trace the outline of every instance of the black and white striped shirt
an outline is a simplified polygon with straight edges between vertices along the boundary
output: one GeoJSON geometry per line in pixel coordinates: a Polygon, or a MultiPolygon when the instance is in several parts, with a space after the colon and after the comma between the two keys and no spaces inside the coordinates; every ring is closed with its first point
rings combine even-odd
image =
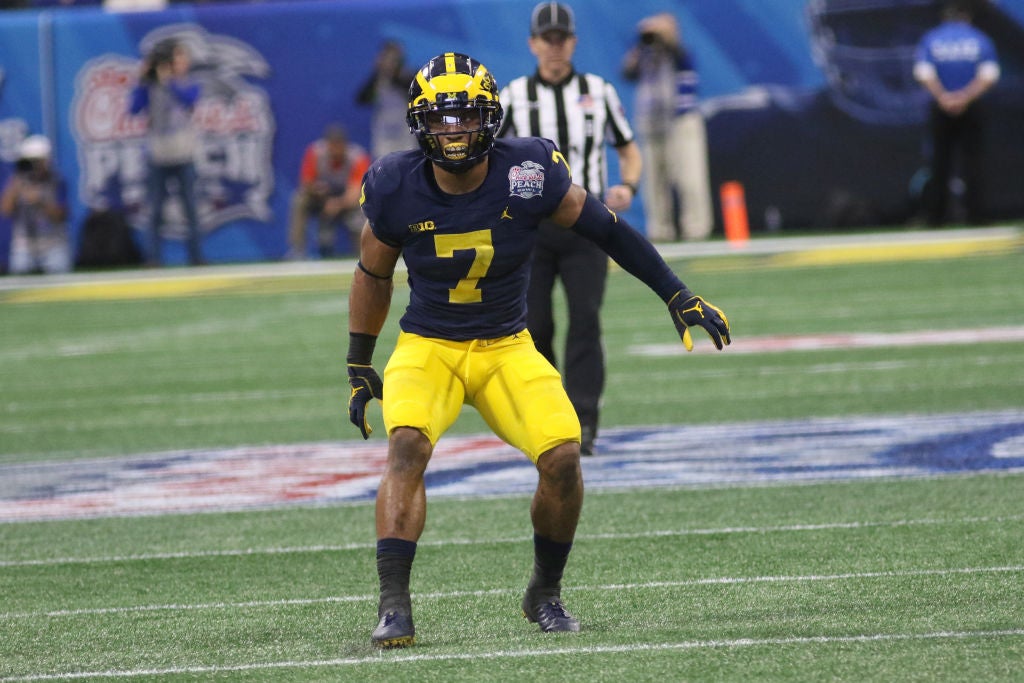
{"type": "Polygon", "coordinates": [[[567,160],[575,182],[597,197],[603,197],[607,184],[606,142],[617,148],[633,141],[634,135],[617,92],[611,84],[595,74],[581,74],[574,71],[559,84],[546,83],[538,74],[520,77],[510,82],[500,93],[499,97],[504,109],[504,118],[498,135],[536,136],[553,140],[567,160]]]}

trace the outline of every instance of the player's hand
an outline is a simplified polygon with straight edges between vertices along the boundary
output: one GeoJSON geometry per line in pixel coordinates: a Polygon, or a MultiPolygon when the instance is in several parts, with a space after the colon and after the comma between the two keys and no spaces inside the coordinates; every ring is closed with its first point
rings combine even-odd
{"type": "Polygon", "coordinates": [[[382,381],[371,365],[359,365],[349,363],[347,368],[351,393],[348,404],[349,416],[351,422],[360,429],[364,439],[368,439],[373,430],[366,419],[366,406],[370,400],[374,398],[381,400],[383,391],[382,381]]]}
{"type": "Polygon", "coordinates": [[[689,328],[695,326],[700,326],[708,333],[719,350],[731,343],[729,322],[725,314],[722,310],[706,301],[702,297],[694,295],[684,288],[671,299],[668,304],[669,310],[676,328],[687,351],[693,351],[693,342],[689,328]]]}

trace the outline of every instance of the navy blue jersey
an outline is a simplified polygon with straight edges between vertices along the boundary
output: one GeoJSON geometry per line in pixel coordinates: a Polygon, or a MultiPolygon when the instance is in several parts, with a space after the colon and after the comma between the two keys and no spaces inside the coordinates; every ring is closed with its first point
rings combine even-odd
{"type": "Polygon", "coordinates": [[[487,176],[480,188],[465,195],[450,195],[438,189],[430,163],[419,150],[391,154],[375,162],[365,176],[363,210],[377,239],[401,250],[408,270],[411,292],[409,304],[400,322],[401,330],[424,336],[454,340],[492,339],[520,332],[526,328],[526,293],[529,276],[529,263],[539,221],[554,212],[572,184],[569,169],[552,141],[540,138],[498,139],[490,153],[487,176]]]}

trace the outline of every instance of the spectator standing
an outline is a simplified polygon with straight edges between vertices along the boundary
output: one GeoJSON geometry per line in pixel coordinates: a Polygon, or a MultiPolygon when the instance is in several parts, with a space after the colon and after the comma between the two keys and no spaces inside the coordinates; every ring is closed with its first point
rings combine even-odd
{"type": "Polygon", "coordinates": [[[331,123],[325,130],[322,137],[307,146],[301,163],[299,184],[292,196],[290,216],[288,259],[299,260],[306,258],[306,230],[311,217],[316,219],[318,252],[321,258],[334,256],[337,226],[343,226],[354,251],[358,246],[358,236],[363,222],[359,206],[362,178],[370,164],[370,157],[364,148],[349,141],[346,131],[341,124],[331,123]]]}
{"type": "Polygon", "coordinates": [[[924,35],[917,47],[913,76],[926,88],[932,99],[929,118],[930,175],[925,195],[926,218],[930,225],[937,226],[946,222],[950,193],[949,189],[955,155],[960,154],[962,177],[965,187],[964,200],[968,223],[983,223],[983,197],[984,181],[981,172],[984,149],[984,113],[982,98],[1000,78],[1000,68],[993,43],[987,35],[972,25],[972,14],[967,0],[958,0],[945,4],[942,24],[924,35]]]}
{"type": "Polygon", "coordinates": [[[647,236],[654,241],[703,240],[710,236],[713,226],[713,216],[709,174],[707,139],[704,119],[697,106],[697,90],[699,79],[690,50],[684,44],[678,23],[671,13],[661,13],[644,19],[638,23],[638,43],[629,50],[624,58],[623,73],[628,80],[636,81],[635,112],[640,147],[647,173],[642,189],[647,236]],[[678,220],[674,204],[679,203],[678,220]]]}
{"type": "Polygon", "coordinates": [[[408,150],[414,148],[414,141],[405,118],[405,111],[408,91],[414,72],[406,66],[404,50],[398,41],[388,40],[383,43],[376,57],[374,67],[355,98],[358,104],[372,107],[371,132],[371,155],[377,159],[391,152],[408,150]]]}
{"type": "MultiPolygon", "coordinates": [[[[506,113],[498,136],[512,135],[542,137],[553,140],[567,159],[575,181],[617,213],[629,210],[643,169],[641,155],[615,87],[597,74],[576,72],[572,60],[577,44],[574,15],[570,6],[556,1],[536,4],[531,16],[529,47],[538,62],[535,74],[512,80],[500,95],[506,113]],[[606,144],[612,144],[618,156],[620,183],[608,187],[606,144]]],[[[540,352],[558,368],[553,346],[555,331],[552,296],[556,280],[560,279],[565,290],[569,316],[562,370],[567,391],[582,426],[581,453],[592,456],[598,429],[600,402],[604,386],[605,365],[601,334],[600,313],[607,277],[608,255],[593,243],[546,220],[541,224],[533,257],[528,295],[528,327],[540,352]]]]}
{"type": "Polygon", "coordinates": [[[144,61],[140,81],[131,93],[130,110],[131,114],[148,113],[148,192],[151,212],[148,263],[160,266],[165,203],[169,195],[168,181],[175,181],[187,228],[187,256],[190,266],[205,263],[202,253],[195,194],[196,172],[194,162],[197,140],[192,121],[192,112],[200,96],[201,86],[189,76],[191,60],[187,47],[172,39],[157,44],[144,61]]]}
{"type": "Polygon", "coordinates": [[[0,197],[0,214],[11,219],[12,228],[9,267],[11,274],[44,273],[62,273],[71,270],[71,253],[66,222],[66,188],[61,176],[51,167],[52,146],[47,136],[33,135],[22,140],[14,173],[7,182],[0,197]]]}

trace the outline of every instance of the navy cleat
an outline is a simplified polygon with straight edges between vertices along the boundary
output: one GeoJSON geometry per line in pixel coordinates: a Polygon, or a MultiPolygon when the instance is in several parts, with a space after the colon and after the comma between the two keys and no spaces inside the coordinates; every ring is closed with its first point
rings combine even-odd
{"type": "Polygon", "coordinates": [[[401,648],[408,647],[414,644],[414,638],[415,630],[411,614],[397,611],[388,611],[382,616],[378,625],[372,634],[371,641],[374,646],[382,649],[401,648]]]}
{"type": "Polygon", "coordinates": [[[523,599],[522,606],[523,614],[529,622],[538,624],[543,632],[580,632],[580,621],[567,611],[559,597],[534,598],[528,593],[523,599]]]}

